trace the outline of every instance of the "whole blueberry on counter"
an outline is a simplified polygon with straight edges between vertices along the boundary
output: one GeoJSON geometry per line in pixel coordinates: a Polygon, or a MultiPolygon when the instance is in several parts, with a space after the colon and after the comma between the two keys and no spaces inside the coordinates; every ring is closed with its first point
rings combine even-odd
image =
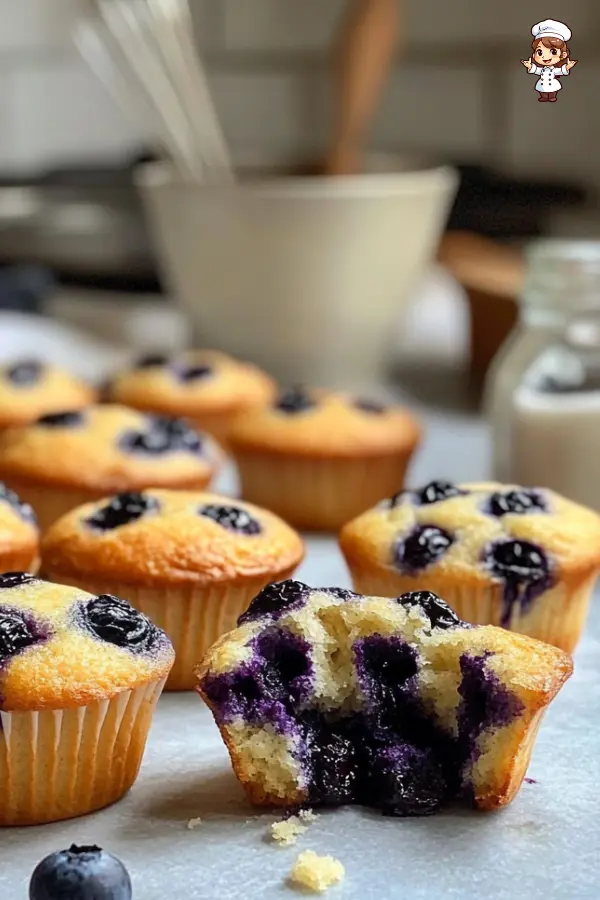
{"type": "Polygon", "coordinates": [[[52,853],[40,862],[34,871],[29,886],[29,900],[132,900],[132,887],[129,875],[124,865],[115,857],[96,846],[80,846],[72,845],[69,849],[52,853]]]}

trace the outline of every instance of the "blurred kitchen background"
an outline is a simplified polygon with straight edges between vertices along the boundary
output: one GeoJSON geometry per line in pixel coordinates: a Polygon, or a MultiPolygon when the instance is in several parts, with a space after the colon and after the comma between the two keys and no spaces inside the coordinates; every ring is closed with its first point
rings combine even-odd
{"type": "MultiPolygon", "coordinates": [[[[397,367],[408,382],[416,366],[423,377],[414,390],[433,393],[450,382],[439,378],[440,367],[471,387],[480,383],[491,357],[515,322],[514,297],[522,284],[521,243],[536,235],[600,236],[600,116],[598,112],[600,6],[596,0],[572,0],[551,11],[546,0],[506,0],[501,4],[469,0],[406,0],[402,5],[402,46],[369,138],[372,148],[459,167],[462,182],[448,222],[455,234],[419,282],[406,315],[399,313],[395,343],[397,367]],[[565,16],[573,32],[572,56],[580,61],[554,107],[537,103],[532,81],[519,62],[529,55],[531,24],[549,15],[565,16]]],[[[136,163],[154,156],[154,149],[130,117],[121,110],[79,54],[70,37],[75,22],[92,4],[84,0],[0,0],[0,263],[0,308],[44,312],[52,318],[39,321],[35,339],[55,356],[60,328],[76,326],[86,349],[77,362],[95,372],[98,359],[119,361],[136,348],[181,346],[190,335],[184,315],[161,291],[160,278],[133,178],[136,163]]],[[[235,160],[254,155],[320,159],[331,129],[330,54],[332,39],[346,3],[341,0],[191,0],[195,32],[230,149],[235,160]]],[[[0,354],[18,355],[24,335],[15,316],[2,319],[0,354]]]]}

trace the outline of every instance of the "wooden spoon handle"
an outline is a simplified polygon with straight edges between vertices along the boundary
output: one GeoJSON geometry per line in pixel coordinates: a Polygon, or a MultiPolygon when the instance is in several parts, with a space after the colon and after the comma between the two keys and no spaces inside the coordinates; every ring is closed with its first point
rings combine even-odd
{"type": "Polygon", "coordinates": [[[334,81],[336,106],[332,140],[326,164],[326,174],[350,174],[361,169],[363,146],[366,134],[379,100],[394,55],[399,33],[399,0],[354,0],[343,25],[335,60],[334,81]]]}

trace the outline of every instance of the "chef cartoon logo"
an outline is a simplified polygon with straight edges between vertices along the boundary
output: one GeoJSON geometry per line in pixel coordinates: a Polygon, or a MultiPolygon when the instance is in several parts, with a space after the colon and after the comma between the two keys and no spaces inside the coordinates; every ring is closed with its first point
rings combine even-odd
{"type": "Polygon", "coordinates": [[[530,74],[539,76],[534,88],[539,93],[538,102],[556,102],[558,93],[563,88],[559,79],[570,74],[570,70],[576,65],[576,60],[571,60],[567,43],[571,38],[571,31],[567,25],[558,21],[549,19],[532,26],[531,33],[533,38],[531,48],[531,55],[529,59],[521,61],[530,74]]]}

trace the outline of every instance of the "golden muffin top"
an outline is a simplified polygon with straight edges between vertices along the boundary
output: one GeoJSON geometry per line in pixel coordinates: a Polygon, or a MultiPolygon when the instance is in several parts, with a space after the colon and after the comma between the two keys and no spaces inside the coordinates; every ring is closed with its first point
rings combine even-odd
{"type": "Polygon", "coordinates": [[[33,360],[22,360],[0,366],[0,428],[24,424],[34,421],[41,415],[67,409],[79,409],[93,402],[96,398],[96,392],[93,387],[62,369],[33,360]]]}
{"type": "Polygon", "coordinates": [[[250,405],[268,402],[275,393],[274,383],[266,374],[253,365],[239,361],[219,352],[198,350],[184,353],[174,357],[167,357],[156,354],[143,357],[131,368],[117,374],[112,380],[108,388],[109,397],[117,402],[141,409],[167,412],[171,414],[192,417],[203,413],[242,409],[250,405]]]}
{"type": "Polygon", "coordinates": [[[237,582],[262,576],[273,577],[287,573],[301,562],[304,554],[303,543],[299,535],[275,515],[251,504],[210,493],[149,490],[142,493],[120,494],[102,501],[79,507],[58,520],[45,535],[42,550],[43,566],[54,575],[95,575],[115,579],[122,583],[157,585],[178,583],[207,584],[221,582],[237,582]]]}
{"type": "Polygon", "coordinates": [[[349,457],[361,455],[377,456],[406,448],[408,452],[420,439],[420,427],[412,414],[398,407],[348,395],[316,389],[293,388],[283,392],[271,405],[247,410],[235,418],[230,433],[230,442],[234,450],[267,450],[311,456],[330,456],[349,457]]]}
{"type": "Polygon", "coordinates": [[[45,582],[28,573],[6,573],[0,576],[0,711],[65,709],[111,698],[120,693],[166,677],[174,661],[174,651],[167,636],[127,602],[108,595],[95,596],[75,588],[45,582]]]}
{"type": "Polygon", "coordinates": [[[36,548],[39,536],[35,513],[30,505],[21,501],[15,492],[7,488],[4,483],[0,482],[0,553],[21,548],[36,548]]]}
{"type": "Polygon", "coordinates": [[[149,486],[205,486],[216,469],[218,454],[211,438],[199,435],[181,420],[149,415],[116,405],[98,405],[79,410],[46,415],[33,424],[8,429],[0,435],[0,478],[29,481],[65,488],[80,488],[109,493],[121,490],[143,488],[149,486]]]}
{"type": "Polygon", "coordinates": [[[591,572],[600,565],[600,518],[597,514],[546,489],[487,483],[456,485],[436,480],[418,490],[402,492],[356,518],[341,529],[340,544],[348,560],[364,560],[399,572],[418,581],[421,576],[455,578],[464,584],[486,586],[501,583],[518,591],[525,586],[529,592],[541,593],[567,574],[591,572]]]}

